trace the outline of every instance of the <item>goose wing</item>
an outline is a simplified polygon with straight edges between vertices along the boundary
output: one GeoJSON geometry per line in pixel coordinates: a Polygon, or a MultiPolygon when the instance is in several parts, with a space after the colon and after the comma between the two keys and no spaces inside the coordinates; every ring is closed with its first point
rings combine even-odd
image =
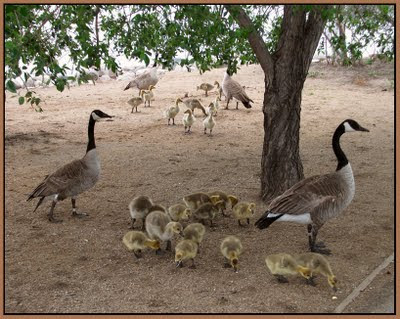
{"type": "Polygon", "coordinates": [[[156,85],[158,81],[156,70],[155,69],[153,70],[149,70],[135,77],[135,79],[130,82],[129,83],[124,90],[126,90],[133,87],[137,87],[139,89],[147,89],[151,85],[156,85]]]}
{"type": "Polygon", "coordinates": [[[84,171],[86,167],[85,163],[81,160],[74,160],[55,171],[53,174],[47,176],[35,189],[29,196],[28,199],[29,200],[36,197],[44,197],[64,193],[66,190],[71,189],[76,185],[79,184],[84,174],[84,171]]]}
{"type": "Polygon", "coordinates": [[[231,96],[242,102],[252,102],[254,101],[250,99],[246,93],[243,87],[236,81],[232,79],[229,79],[229,81],[227,81],[226,86],[231,96]]]}
{"type": "Polygon", "coordinates": [[[333,174],[326,174],[328,175],[315,176],[305,179],[296,184],[281,195],[275,198],[270,204],[267,211],[279,214],[289,214],[296,215],[314,212],[319,210],[323,210],[326,206],[337,200],[341,193],[341,185],[338,179],[334,178],[333,174]]]}

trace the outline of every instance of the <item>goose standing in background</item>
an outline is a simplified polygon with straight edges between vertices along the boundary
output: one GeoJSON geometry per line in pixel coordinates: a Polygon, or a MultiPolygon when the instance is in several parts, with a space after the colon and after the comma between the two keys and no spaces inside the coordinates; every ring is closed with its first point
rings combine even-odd
{"type": "Polygon", "coordinates": [[[228,64],[228,67],[224,76],[222,83],[222,88],[223,92],[227,99],[227,103],[225,109],[228,109],[228,106],[231,99],[234,98],[237,100],[236,109],[238,109],[238,101],[242,102],[243,104],[246,108],[250,108],[252,107],[250,103],[251,102],[255,103],[249,98],[244,89],[239,83],[231,78],[232,74],[230,70],[230,66],[228,64]]]}
{"type": "Polygon", "coordinates": [[[330,254],[330,252],[323,243],[316,243],[316,239],[318,231],[328,220],[339,215],[351,202],[355,193],[355,187],[354,178],[351,166],[345,154],[340,147],[340,136],[346,132],[355,132],[353,131],[370,132],[361,126],[354,120],[348,119],[341,123],[334,132],[332,140],[332,146],[338,162],[336,172],[328,174],[313,176],[303,180],[297,183],[272,201],[263,215],[255,224],[260,230],[266,228],[275,221],[282,221],[295,222],[308,225],[308,229],[309,247],[312,252],[317,252],[325,254],[330,254]]]}
{"type": "Polygon", "coordinates": [[[157,67],[155,66],[151,68],[151,69],[146,71],[138,76],[133,80],[125,87],[124,91],[135,87],[140,90],[145,89],[143,90],[148,90],[150,86],[151,85],[155,86],[158,83],[159,79],[157,75],[157,67]]]}
{"type": "Polygon", "coordinates": [[[52,204],[48,216],[49,221],[54,222],[62,222],[62,220],[58,220],[53,217],[54,209],[58,201],[71,197],[73,216],[82,216],[86,214],[76,212],[76,197],[81,193],[93,187],[99,179],[100,173],[100,162],[97,155],[94,134],[94,129],[96,121],[105,118],[113,118],[100,110],[93,110],[90,115],[88,127],[88,142],[85,156],[81,159],[73,161],[56,170],[53,174],[47,175],[43,181],[37,186],[29,196],[27,202],[36,197],[40,197],[38,202],[34,211],[40,206],[45,198],[52,197],[52,204]]]}

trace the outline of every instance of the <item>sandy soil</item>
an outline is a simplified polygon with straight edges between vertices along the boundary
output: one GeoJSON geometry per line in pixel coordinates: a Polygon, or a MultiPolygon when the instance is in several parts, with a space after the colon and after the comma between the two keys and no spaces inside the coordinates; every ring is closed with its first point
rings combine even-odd
{"type": "MultiPolygon", "coordinates": [[[[39,312],[80,313],[122,312],[126,313],[163,312],[235,312],[268,313],[331,312],[365,277],[394,251],[394,92],[388,79],[393,79],[393,65],[378,64],[353,70],[314,65],[304,86],[301,119],[301,153],[305,176],[332,172],[337,165],[331,147],[331,137],[337,125],[345,119],[354,118],[371,132],[348,134],[342,138],[342,146],[352,164],[356,183],[355,199],[342,215],[326,224],[319,234],[333,252],[329,259],[340,283],[336,300],[325,278],[317,277],[317,287],[306,286],[301,278],[290,278],[290,284],[279,284],[269,273],[264,262],[265,255],[279,252],[300,253],[308,249],[306,227],[294,224],[276,223],[266,230],[261,232],[252,225],[267,207],[259,199],[259,177],[263,135],[262,123],[263,75],[260,66],[242,67],[235,78],[242,83],[255,103],[250,111],[239,105],[239,110],[222,110],[218,115],[213,137],[203,135],[200,113],[191,135],[183,135],[182,113],[178,114],[176,127],[167,126],[161,112],[185,92],[201,97],[195,86],[204,81],[222,80],[224,69],[218,69],[202,74],[173,71],[165,74],[157,86],[155,101],[150,108],[139,107],[140,112],[132,114],[126,102],[136,91],[123,91],[126,81],[112,81],[76,87],[61,93],[54,88],[42,88],[35,90],[45,100],[44,113],[37,113],[25,106],[19,106],[16,98],[8,94],[5,112],[6,189],[5,224],[5,310],[10,313],[39,312]],[[187,193],[220,189],[257,204],[256,216],[249,226],[240,228],[234,219],[219,217],[213,230],[208,227],[201,252],[196,259],[197,269],[175,268],[172,252],[159,257],[149,250],[139,261],[120,242],[129,225],[128,203],[136,195],[143,194],[166,206],[178,203],[187,193]],[[62,224],[50,224],[46,218],[50,203],[46,203],[33,214],[35,203],[26,201],[27,196],[45,176],[64,164],[85,154],[87,139],[87,122],[91,111],[97,108],[115,116],[114,122],[97,123],[95,131],[97,147],[101,159],[102,175],[95,187],[77,198],[78,209],[90,214],[86,219],[72,218],[70,201],[59,202],[54,215],[65,220],[62,224]],[[220,240],[231,233],[241,238],[244,247],[239,274],[222,267],[223,258],[219,251],[220,240]]],[[[215,97],[214,93],[207,98],[202,97],[204,104],[215,97]]],[[[393,272],[384,276],[393,284],[393,272]]]]}

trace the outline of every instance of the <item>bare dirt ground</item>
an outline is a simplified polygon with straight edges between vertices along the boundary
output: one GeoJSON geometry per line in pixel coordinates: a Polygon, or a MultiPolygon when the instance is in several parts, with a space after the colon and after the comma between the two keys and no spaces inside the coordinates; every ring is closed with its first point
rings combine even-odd
{"type": "MultiPolygon", "coordinates": [[[[304,86],[301,119],[301,153],[305,176],[330,172],[336,168],[336,160],[331,149],[331,137],[338,124],[349,117],[355,119],[371,133],[344,134],[341,144],[352,165],[355,176],[356,192],[354,200],[341,216],[329,222],[321,229],[319,236],[334,253],[328,258],[339,281],[339,291],[334,295],[325,278],[318,276],[315,287],[307,286],[301,278],[289,278],[290,284],[280,284],[269,274],[264,261],[266,255],[279,252],[298,253],[307,251],[308,245],[306,226],[276,222],[268,230],[260,231],[253,226],[256,219],[264,212],[266,206],[259,198],[259,177],[263,136],[262,102],[264,89],[263,75],[260,66],[242,67],[235,79],[242,83],[255,102],[252,110],[240,108],[220,111],[213,137],[203,135],[202,118],[199,113],[191,135],[183,135],[182,113],[178,114],[176,127],[167,126],[161,112],[185,92],[201,97],[195,86],[206,81],[222,80],[224,69],[218,69],[202,74],[173,71],[166,73],[157,86],[155,101],[150,108],[139,107],[140,112],[132,115],[126,102],[136,91],[122,91],[127,82],[117,80],[72,88],[61,93],[54,88],[35,89],[45,101],[43,113],[37,113],[25,106],[19,106],[16,98],[8,94],[5,109],[5,311],[12,313],[81,313],[122,312],[126,313],[203,312],[226,313],[281,313],[330,312],[374,269],[394,250],[394,92],[390,82],[393,78],[393,65],[376,64],[352,69],[313,65],[304,86]],[[257,204],[256,215],[249,226],[240,228],[233,218],[219,217],[213,230],[207,229],[201,252],[196,259],[197,269],[175,268],[172,252],[158,257],[151,251],[144,252],[144,258],[137,260],[120,242],[129,225],[128,203],[136,195],[143,194],[166,206],[180,202],[184,195],[197,191],[209,191],[220,189],[257,204]],[[84,155],[87,141],[87,122],[91,111],[97,108],[115,116],[115,121],[98,123],[95,128],[96,142],[102,166],[102,176],[94,188],[80,196],[77,201],[78,209],[90,214],[85,220],[72,218],[70,200],[58,203],[54,216],[65,219],[62,224],[50,224],[46,218],[50,203],[46,203],[33,214],[36,203],[26,201],[27,196],[45,176],[66,163],[84,155]],[[223,258],[219,251],[220,240],[233,233],[243,241],[244,252],[240,259],[240,272],[222,268],[223,258]]],[[[385,283],[393,284],[393,272],[384,275],[385,283]]],[[[214,93],[202,98],[204,105],[215,97],[214,93]]]]}

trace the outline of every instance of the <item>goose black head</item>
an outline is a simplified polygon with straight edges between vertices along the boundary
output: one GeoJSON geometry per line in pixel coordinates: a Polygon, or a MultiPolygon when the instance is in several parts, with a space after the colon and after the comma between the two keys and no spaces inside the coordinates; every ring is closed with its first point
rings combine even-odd
{"type": "Polygon", "coordinates": [[[365,128],[362,127],[359,123],[354,120],[350,119],[346,119],[342,124],[344,128],[344,132],[351,132],[360,131],[369,132],[369,130],[365,128]]]}
{"type": "Polygon", "coordinates": [[[111,116],[105,113],[100,110],[93,110],[91,114],[91,116],[93,119],[93,120],[97,121],[104,118],[111,118],[114,116],[111,116]]]}

